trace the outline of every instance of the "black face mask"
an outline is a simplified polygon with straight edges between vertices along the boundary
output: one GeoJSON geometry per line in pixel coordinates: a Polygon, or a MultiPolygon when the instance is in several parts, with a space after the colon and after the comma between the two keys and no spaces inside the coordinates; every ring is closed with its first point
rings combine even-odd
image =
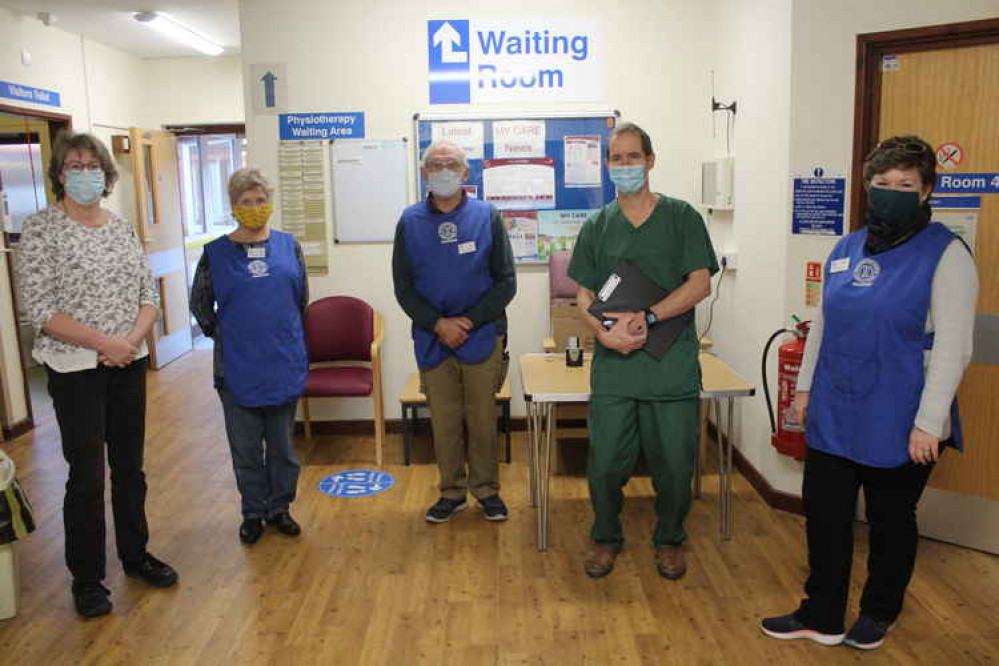
{"type": "Polygon", "coordinates": [[[931,207],[920,203],[920,193],[913,191],[902,191],[875,187],[871,187],[868,193],[868,204],[866,214],[866,220],[868,235],[865,246],[869,253],[876,254],[896,246],[906,241],[928,225],[931,217],[931,207]]]}

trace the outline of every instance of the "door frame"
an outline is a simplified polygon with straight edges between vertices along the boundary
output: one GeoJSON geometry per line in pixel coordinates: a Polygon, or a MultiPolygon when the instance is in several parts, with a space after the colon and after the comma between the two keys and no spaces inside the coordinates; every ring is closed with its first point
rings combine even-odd
{"type": "Polygon", "coordinates": [[[865,157],[876,146],[880,123],[881,77],[882,56],[933,50],[960,48],[999,43],[999,18],[857,35],[853,154],[851,187],[850,230],[854,231],[862,227],[866,205],[866,194],[863,184],[863,166],[865,157]]]}
{"type": "MultiPolygon", "coordinates": [[[[60,131],[72,129],[72,119],[70,115],[4,104],[0,104],[0,113],[47,121],[50,138],[53,142],[60,131]]],[[[23,386],[27,411],[26,417],[20,421],[2,427],[3,439],[12,440],[34,429],[35,425],[26,370],[27,366],[26,361],[22,352],[21,359],[23,386]]],[[[13,293],[15,310],[17,306],[16,294],[12,261],[7,262],[8,277],[13,293]]],[[[23,349],[20,330],[20,323],[15,312],[15,320],[18,324],[15,328],[15,334],[19,350],[23,349]]],[[[7,247],[9,247],[10,235],[3,231],[7,247]]],[[[47,165],[43,165],[43,169],[47,169],[47,165]]]]}

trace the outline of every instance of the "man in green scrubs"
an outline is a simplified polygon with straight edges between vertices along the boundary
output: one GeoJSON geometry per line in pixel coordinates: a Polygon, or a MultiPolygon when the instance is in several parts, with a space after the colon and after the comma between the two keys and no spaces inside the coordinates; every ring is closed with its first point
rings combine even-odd
{"type": "Polygon", "coordinates": [[[623,492],[641,448],[650,469],[656,496],[657,523],[654,534],[657,570],[664,578],[679,579],[686,571],[682,545],[686,537],[683,524],[689,509],[695,456],[700,370],[698,359],[699,346],[693,321],[659,362],[643,349],[648,329],[663,320],[685,313],[710,294],[710,278],[719,268],[703,219],[688,203],[651,192],[647,173],[654,167],[655,157],[648,134],[631,122],[617,126],[610,138],[607,157],[610,176],[617,189],[617,198],[593,215],[584,225],[577,240],[568,273],[579,285],[578,302],[581,314],[597,338],[591,378],[590,429],[588,480],[595,518],[591,533],[593,543],[585,563],[586,574],[597,579],[610,573],[624,540],[620,518],[623,492]],[[617,321],[609,331],[586,310],[620,260],[629,259],[648,277],[670,293],[644,312],[616,313],[617,321]]]}

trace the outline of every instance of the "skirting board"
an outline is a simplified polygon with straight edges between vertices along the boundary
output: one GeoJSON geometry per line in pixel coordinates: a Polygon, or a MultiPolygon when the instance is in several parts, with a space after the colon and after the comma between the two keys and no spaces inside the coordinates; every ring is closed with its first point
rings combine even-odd
{"type": "Polygon", "coordinates": [[[3,427],[3,437],[5,441],[10,441],[19,437],[33,430],[34,426],[33,418],[26,418],[9,426],[3,427]]]}

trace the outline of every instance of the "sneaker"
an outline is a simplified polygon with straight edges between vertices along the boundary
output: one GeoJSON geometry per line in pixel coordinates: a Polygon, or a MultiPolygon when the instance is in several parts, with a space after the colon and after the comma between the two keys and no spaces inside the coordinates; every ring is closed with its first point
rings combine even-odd
{"type": "Polygon", "coordinates": [[[178,581],[178,574],[171,566],[159,560],[147,552],[139,563],[126,563],[122,566],[127,577],[140,578],[152,587],[165,588],[173,586],[178,581]]]}
{"type": "Polygon", "coordinates": [[[113,608],[109,599],[110,591],[99,583],[78,583],[74,582],[72,586],[72,593],[76,610],[83,617],[89,619],[109,614],[113,608]]]}
{"type": "Polygon", "coordinates": [[[491,521],[505,521],[508,517],[508,511],[506,505],[498,494],[479,500],[479,503],[483,511],[485,519],[491,521]]]}
{"type": "Polygon", "coordinates": [[[239,529],[239,537],[241,542],[247,545],[253,545],[260,539],[263,534],[264,530],[263,520],[259,518],[249,518],[243,520],[239,529]]]}
{"type": "Polygon", "coordinates": [[[449,521],[452,516],[457,512],[464,510],[468,505],[465,498],[459,499],[450,499],[442,496],[426,513],[426,521],[433,523],[443,523],[449,521]]]}
{"type": "Polygon", "coordinates": [[[760,624],[761,630],[767,635],[776,639],[787,640],[801,638],[806,638],[827,646],[839,645],[844,640],[844,634],[825,634],[809,628],[800,621],[795,612],[787,615],[762,619],[760,624]]]}
{"type": "Polygon", "coordinates": [[[877,620],[869,616],[861,615],[847,633],[843,641],[846,645],[863,650],[872,650],[881,646],[885,636],[894,624],[877,620]]]}
{"type": "Polygon", "coordinates": [[[288,511],[284,511],[276,514],[267,520],[268,523],[274,525],[278,532],[287,536],[299,536],[301,533],[301,526],[293,519],[288,511]]]}

